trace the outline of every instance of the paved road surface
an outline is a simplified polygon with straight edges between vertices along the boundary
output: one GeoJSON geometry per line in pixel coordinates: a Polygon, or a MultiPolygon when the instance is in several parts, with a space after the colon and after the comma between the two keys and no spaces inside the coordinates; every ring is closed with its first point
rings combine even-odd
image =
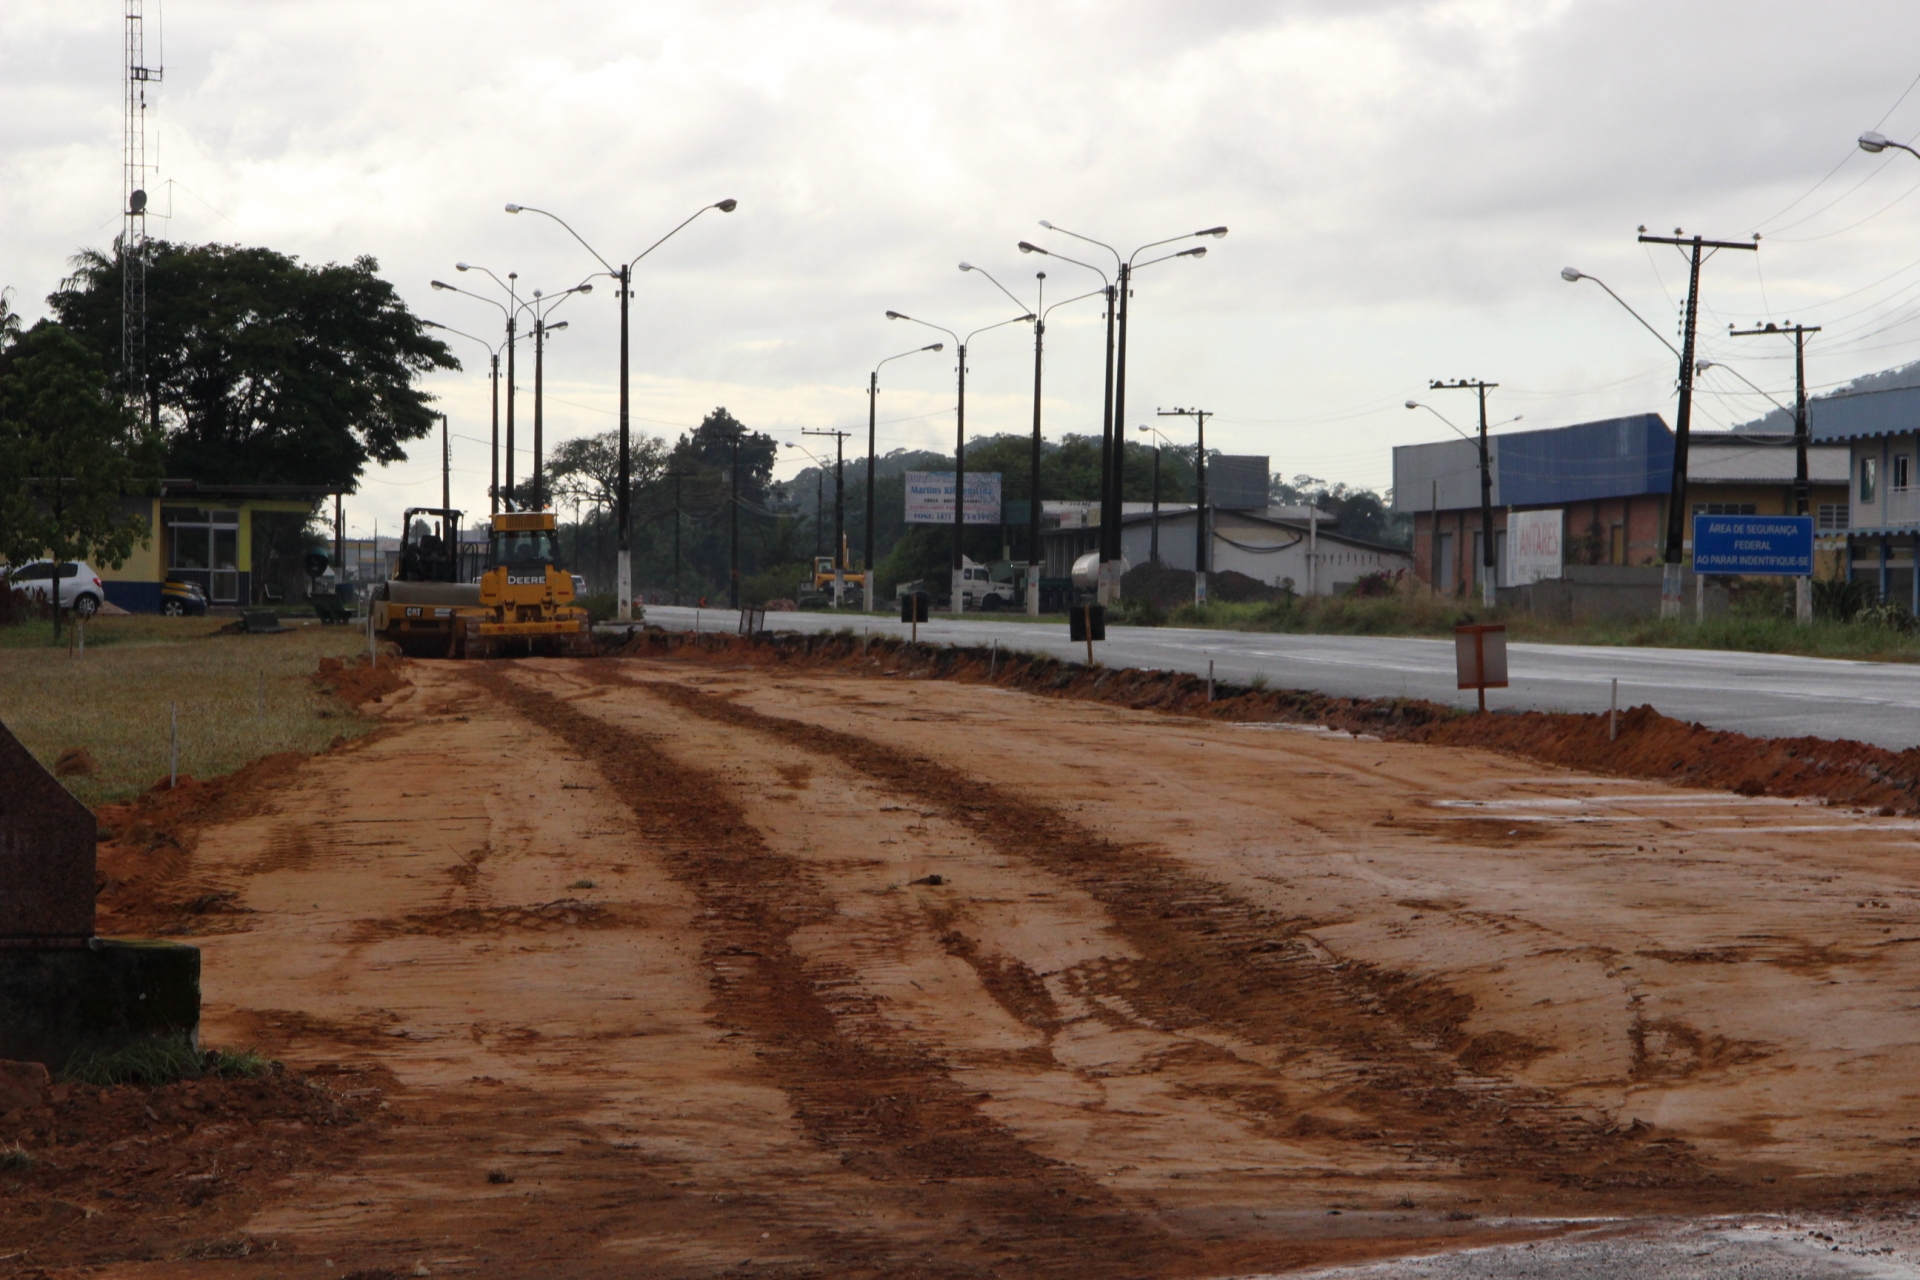
{"type": "MultiPolygon", "coordinates": [[[[1621,707],[1650,703],[1665,714],[1754,735],[1852,738],[1899,750],[1920,745],[1920,666],[1701,650],[1515,644],[1510,648],[1511,689],[1489,693],[1489,705],[1568,711],[1606,710],[1612,679],[1618,678],[1621,707]]],[[[1113,627],[1095,655],[1107,664],[1205,673],[1211,660],[1220,679],[1243,684],[1259,672],[1273,685],[1360,696],[1410,696],[1469,706],[1474,696],[1455,689],[1452,641],[1409,638],[1295,635],[1160,628],[1113,627]]],[[[1084,647],[1069,642],[1065,625],[1008,620],[943,617],[919,627],[922,641],[1005,646],[1067,657],[1084,656],[1084,647]]],[[[904,635],[909,629],[892,619],[823,613],[767,614],[769,627],[792,631],[872,630],[874,634],[904,635]]],[[[736,612],[651,606],[648,621],[671,629],[737,630],[736,612]]]]}

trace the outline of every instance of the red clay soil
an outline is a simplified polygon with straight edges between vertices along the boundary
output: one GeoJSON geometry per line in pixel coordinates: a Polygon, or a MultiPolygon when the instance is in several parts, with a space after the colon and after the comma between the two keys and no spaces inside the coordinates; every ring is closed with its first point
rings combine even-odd
{"type": "Polygon", "coordinates": [[[342,1168],[354,1163],[362,1140],[380,1131],[390,1118],[380,1098],[391,1082],[383,1070],[325,1065],[303,1074],[277,1070],[261,1078],[204,1078],[157,1087],[54,1084],[44,1105],[0,1114],[0,1149],[19,1144],[31,1166],[0,1169],[0,1273],[43,1278],[77,1263],[166,1258],[237,1258],[272,1251],[269,1243],[235,1233],[291,1175],[342,1168]],[[30,1243],[33,1268],[14,1272],[6,1260],[30,1243]]]}
{"type": "Polygon", "coordinates": [[[322,656],[315,678],[315,682],[350,706],[358,707],[368,702],[378,700],[406,686],[408,682],[404,671],[405,659],[387,656],[378,666],[369,666],[365,658],[346,660],[322,656]]]}
{"type": "Polygon", "coordinates": [[[1338,697],[1297,690],[1261,690],[1219,683],[1209,703],[1205,679],[1175,672],[1092,667],[1051,658],[984,650],[836,636],[698,637],[647,630],[609,652],[634,655],[668,653],[689,658],[859,670],[884,675],[985,682],[1044,696],[1087,699],[1214,720],[1313,724],[1391,740],[1487,748],[1569,768],[1756,796],[1821,798],[1830,803],[1877,810],[1886,816],[1920,813],[1920,748],[1897,752],[1854,741],[1813,737],[1763,738],[1717,730],[1665,716],[1646,705],[1621,713],[1617,739],[1609,741],[1607,715],[1530,712],[1475,715],[1419,699],[1338,697]]]}

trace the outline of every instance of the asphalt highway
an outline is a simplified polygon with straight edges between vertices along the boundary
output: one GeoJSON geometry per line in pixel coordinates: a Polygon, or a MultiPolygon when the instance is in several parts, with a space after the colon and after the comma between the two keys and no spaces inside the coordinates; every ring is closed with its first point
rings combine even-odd
{"type": "MultiPolygon", "coordinates": [[[[1605,711],[1616,678],[1621,710],[1647,702],[1666,715],[1754,735],[1850,738],[1898,750],[1920,746],[1920,666],[1706,650],[1511,644],[1509,689],[1488,691],[1488,707],[1568,711],[1605,711]]],[[[1468,707],[1475,694],[1456,689],[1452,640],[1252,633],[1168,628],[1111,627],[1105,642],[1094,645],[1096,659],[1111,666],[1175,670],[1204,675],[1212,662],[1217,679],[1243,684],[1262,674],[1271,686],[1350,696],[1411,696],[1468,707]]],[[[926,642],[1004,647],[1084,660],[1086,646],[1069,641],[1065,624],[986,616],[957,620],[948,615],[919,626],[919,638],[926,642]]],[[[825,612],[767,613],[766,626],[777,631],[815,632],[840,630],[904,637],[910,629],[893,618],[825,612]]],[[[647,622],[675,630],[738,631],[736,611],[648,606],[647,622]]]]}

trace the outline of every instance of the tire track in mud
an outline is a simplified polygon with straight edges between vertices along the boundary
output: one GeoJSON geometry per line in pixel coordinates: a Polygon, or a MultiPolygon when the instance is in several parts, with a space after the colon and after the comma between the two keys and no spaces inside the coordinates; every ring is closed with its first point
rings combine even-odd
{"type": "Polygon", "coordinates": [[[833,1258],[838,1274],[880,1277],[1148,1277],[1192,1272],[1196,1254],[1078,1170],[1035,1153],[980,1109],[981,1096],[962,1090],[933,1052],[883,1021],[852,970],[803,960],[791,944],[795,931],[833,917],[836,905],[803,864],[770,849],[712,773],[673,758],[651,737],[583,712],[564,699],[488,670],[470,676],[511,709],[560,737],[601,771],[661,849],[666,869],[697,896],[714,1010],[720,1022],[753,1038],[763,1067],[784,1091],[807,1134],[855,1173],[889,1187],[910,1213],[932,1225],[939,1239],[894,1246],[912,1257],[833,1258]]]}
{"type": "Polygon", "coordinates": [[[1566,1104],[1549,1091],[1470,1071],[1474,1042],[1460,1030],[1473,1002],[1434,979],[1391,973],[1332,956],[1305,932],[1310,923],[1257,906],[1156,850],[1121,845],[1081,826],[1046,802],[873,739],[760,711],[670,680],[596,671],[581,674],[646,692],[681,710],[833,759],[941,814],[1004,854],[1023,859],[1077,886],[1101,904],[1143,959],[1112,963],[1097,980],[1142,1018],[1164,1029],[1225,1028],[1315,1075],[1332,1074],[1333,1104],[1359,1112],[1366,1119],[1329,1130],[1453,1164],[1472,1179],[1506,1179],[1582,1192],[1687,1192],[1693,1200],[1713,1200],[1736,1185],[1704,1163],[1691,1146],[1638,1124],[1624,1130],[1566,1104]]]}

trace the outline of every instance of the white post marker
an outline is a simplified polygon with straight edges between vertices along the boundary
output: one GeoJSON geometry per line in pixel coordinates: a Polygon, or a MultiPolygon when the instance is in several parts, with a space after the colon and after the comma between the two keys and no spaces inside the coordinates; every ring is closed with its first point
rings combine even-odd
{"type": "Polygon", "coordinates": [[[1797,625],[1810,625],[1813,619],[1812,602],[1812,577],[1802,576],[1795,579],[1795,615],[1797,625]]]}
{"type": "Polygon", "coordinates": [[[992,679],[995,674],[997,666],[997,637],[993,641],[990,657],[989,678],[992,679]]]}

